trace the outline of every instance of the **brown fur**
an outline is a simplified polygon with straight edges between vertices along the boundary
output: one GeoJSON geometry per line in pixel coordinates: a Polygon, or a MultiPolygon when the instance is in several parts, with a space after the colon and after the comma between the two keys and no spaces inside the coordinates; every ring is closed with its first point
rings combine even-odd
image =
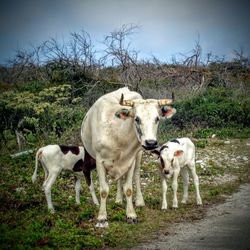
{"type": "Polygon", "coordinates": [[[73,171],[78,172],[83,171],[83,173],[86,179],[88,186],[92,183],[91,182],[90,172],[96,168],[96,160],[90,156],[88,152],[84,149],[85,151],[84,161],[81,159],[76,162],[73,168],[73,171]]]}

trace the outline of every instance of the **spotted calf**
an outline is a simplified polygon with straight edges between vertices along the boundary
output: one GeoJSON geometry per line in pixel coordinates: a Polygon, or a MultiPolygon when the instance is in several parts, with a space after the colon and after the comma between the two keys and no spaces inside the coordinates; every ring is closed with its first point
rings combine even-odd
{"type": "Polygon", "coordinates": [[[33,184],[37,177],[38,161],[40,161],[45,173],[45,180],[43,184],[43,189],[44,189],[49,211],[50,210],[53,214],[54,210],[51,198],[51,189],[56,179],[62,170],[68,170],[73,171],[77,178],[75,186],[76,196],[76,203],[80,204],[81,179],[85,176],[86,181],[93,199],[94,204],[99,205],[99,203],[95,193],[94,187],[91,176],[91,170],[96,169],[96,164],[95,159],[93,159],[83,147],[74,146],[54,145],[48,145],[41,148],[37,151],[36,155],[35,170],[32,177],[33,184]]]}
{"type": "Polygon", "coordinates": [[[189,138],[178,138],[180,139],[175,139],[164,144],[158,149],[152,152],[158,155],[161,163],[160,168],[160,172],[162,184],[162,209],[167,209],[167,202],[166,198],[167,190],[167,178],[173,177],[172,187],[173,191],[173,208],[178,208],[177,191],[178,185],[177,180],[180,172],[183,178],[183,188],[184,192],[183,196],[182,203],[186,203],[188,198],[188,190],[189,178],[188,169],[190,170],[192,175],[196,192],[196,201],[198,205],[202,205],[202,201],[200,196],[199,187],[199,181],[198,177],[196,173],[195,162],[195,146],[189,138]]]}

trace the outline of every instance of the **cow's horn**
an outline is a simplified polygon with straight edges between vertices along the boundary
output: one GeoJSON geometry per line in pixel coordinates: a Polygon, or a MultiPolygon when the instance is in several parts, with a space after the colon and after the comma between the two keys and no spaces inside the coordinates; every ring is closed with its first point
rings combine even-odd
{"type": "Polygon", "coordinates": [[[134,106],[134,102],[131,100],[124,100],[124,96],[122,93],[121,98],[119,104],[123,106],[128,106],[133,107],[134,106]]]}
{"type": "Polygon", "coordinates": [[[162,100],[158,100],[158,104],[159,106],[163,106],[172,104],[173,100],[171,99],[160,99],[162,100]]]}
{"type": "Polygon", "coordinates": [[[174,101],[174,94],[172,91],[172,99],[162,99],[158,100],[158,105],[160,106],[169,105],[173,103],[174,101]]]}

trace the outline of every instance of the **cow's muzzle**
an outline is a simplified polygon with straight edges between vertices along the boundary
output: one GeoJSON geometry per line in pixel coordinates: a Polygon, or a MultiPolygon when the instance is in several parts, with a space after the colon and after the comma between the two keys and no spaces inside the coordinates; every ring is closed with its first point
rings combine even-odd
{"type": "Polygon", "coordinates": [[[143,145],[143,148],[147,150],[152,150],[158,147],[158,142],[155,140],[145,140],[145,145],[143,145]]]}

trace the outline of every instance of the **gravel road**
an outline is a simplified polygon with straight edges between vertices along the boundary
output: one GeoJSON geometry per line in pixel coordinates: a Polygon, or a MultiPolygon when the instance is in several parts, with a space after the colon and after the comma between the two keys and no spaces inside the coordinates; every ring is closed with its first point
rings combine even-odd
{"type": "Polygon", "coordinates": [[[250,184],[246,184],[241,186],[239,191],[228,198],[225,203],[212,206],[208,211],[204,219],[196,222],[180,223],[175,225],[170,229],[170,233],[165,236],[163,232],[158,238],[158,239],[148,243],[143,244],[133,248],[135,250],[140,250],[183,249],[238,249],[250,249],[250,184]]]}

